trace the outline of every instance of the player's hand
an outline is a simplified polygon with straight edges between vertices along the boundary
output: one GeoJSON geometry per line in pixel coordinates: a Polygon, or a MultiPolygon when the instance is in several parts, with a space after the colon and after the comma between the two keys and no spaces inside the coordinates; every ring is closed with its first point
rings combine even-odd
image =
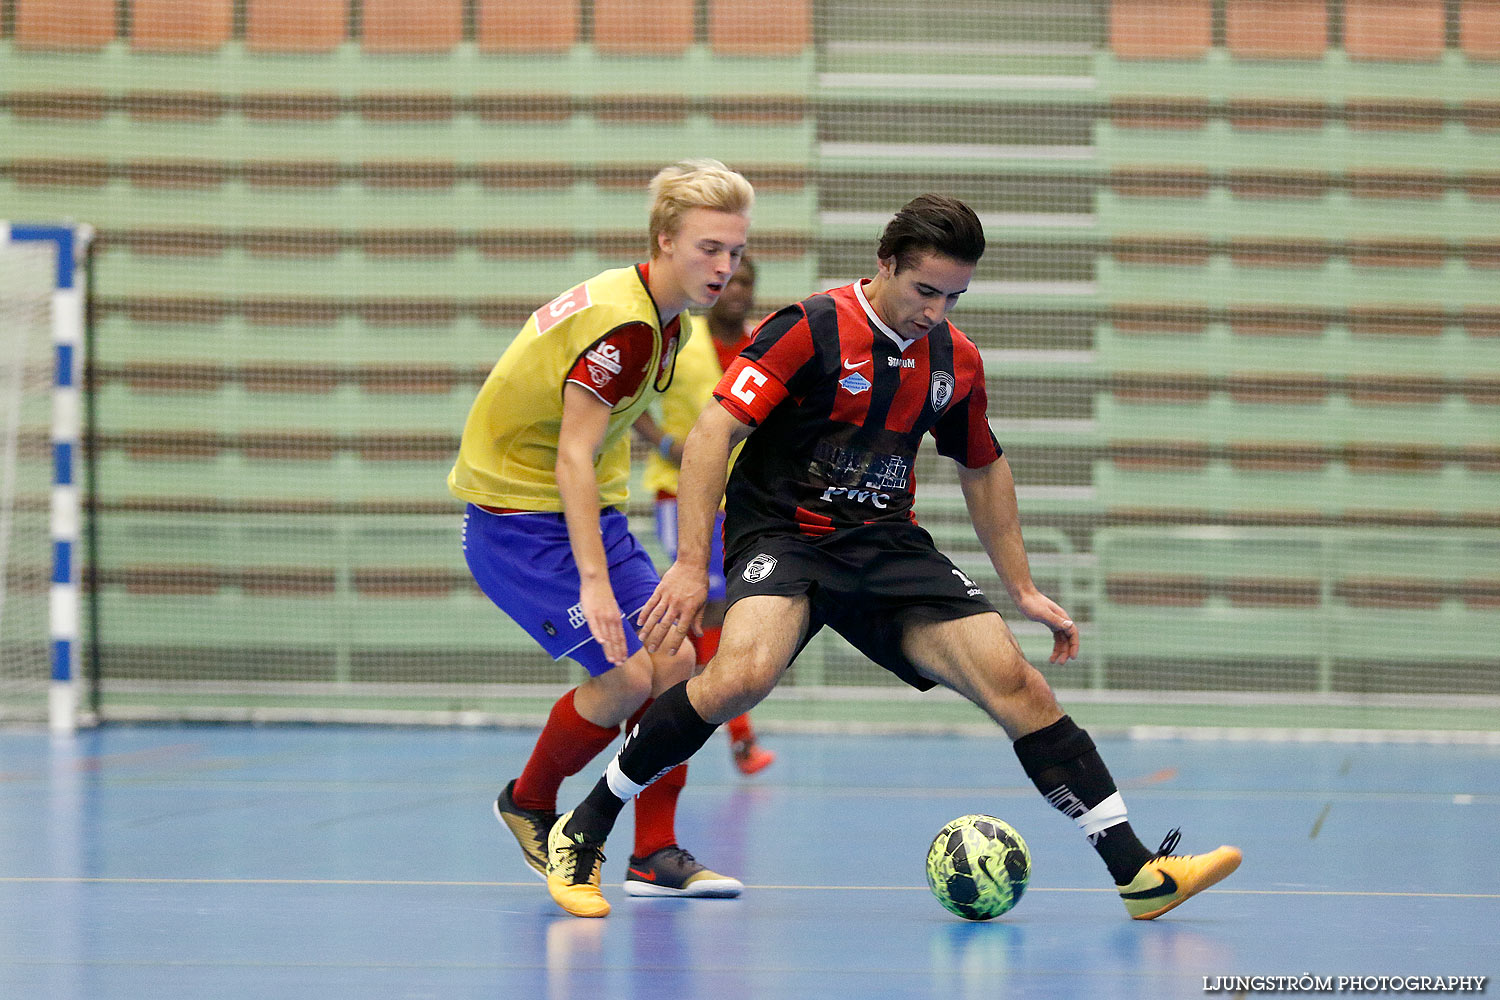
{"type": "Polygon", "coordinates": [[[702,611],[708,595],[708,575],[705,567],[690,567],[675,561],[668,569],[638,617],[641,640],[649,652],[663,651],[674,655],[689,635],[702,636],[702,611]]]}
{"type": "Polygon", "coordinates": [[[1054,645],[1048,662],[1055,664],[1063,664],[1078,656],[1080,638],[1078,628],[1064,609],[1041,593],[1035,591],[1016,600],[1017,608],[1028,618],[1047,626],[1053,633],[1054,645]]]}
{"type": "Polygon", "coordinates": [[[592,636],[599,642],[608,661],[615,665],[623,664],[628,656],[621,611],[607,579],[593,582],[583,582],[580,591],[580,604],[592,636]]]}

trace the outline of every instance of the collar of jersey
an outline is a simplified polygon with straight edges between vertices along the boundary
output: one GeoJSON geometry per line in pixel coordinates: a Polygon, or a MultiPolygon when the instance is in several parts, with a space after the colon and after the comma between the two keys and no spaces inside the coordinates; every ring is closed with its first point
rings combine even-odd
{"type": "Polygon", "coordinates": [[[854,293],[867,316],[876,327],[895,343],[900,352],[904,352],[916,339],[904,339],[881,320],[870,305],[863,291],[863,285],[867,279],[859,279],[853,285],[854,293]]]}

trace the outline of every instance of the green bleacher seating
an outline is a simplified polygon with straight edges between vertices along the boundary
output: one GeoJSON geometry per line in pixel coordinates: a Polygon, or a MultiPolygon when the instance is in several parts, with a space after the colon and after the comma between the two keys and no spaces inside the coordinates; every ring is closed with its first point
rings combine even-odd
{"type": "Polygon", "coordinates": [[[422,680],[421,664],[443,657],[469,662],[477,680],[534,680],[548,662],[531,640],[478,594],[459,553],[459,504],[445,512],[430,515],[326,514],[222,515],[170,513],[120,513],[101,522],[100,550],[110,553],[109,565],[97,577],[103,614],[110,615],[112,655],[128,659],[133,678],[211,679],[219,675],[242,678],[247,660],[276,675],[278,663],[296,665],[284,679],[311,682],[362,680],[422,680]],[[224,651],[227,667],[198,652],[209,645],[224,651]],[[402,651],[422,653],[402,667],[402,651]],[[358,671],[360,656],[380,666],[358,671]]]}
{"type": "Polygon", "coordinates": [[[1500,585],[1500,542],[1493,532],[1216,527],[1212,528],[1111,528],[1098,533],[1095,550],[1100,581],[1094,643],[1103,660],[1102,683],[1152,687],[1172,678],[1185,688],[1211,683],[1232,691],[1297,690],[1327,694],[1496,693],[1495,648],[1500,636],[1493,610],[1500,585]],[[1208,671],[1205,664],[1232,669],[1208,671]]]}
{"type": "Polygon", "coordinates": [[[1234,373],[1221,377],[1116,373],[1113,392],[1096,401],[1095,418],[1119,439],[1144,439],[1160,428],[1192,427],[1196,440],[1221,445],[1251,436],[1258,440],[1335,446],[1362,441],[1398,442],[1432,448],[1478,447],[1496,441],[1500,425],[1500,411],[1482,400],[1500,387],[1500,381],[1482,377],[1448,380],[1427,376],[1350,376],[1335,379],[1321,374],[1285,373],[1234,373]]]}
{"type": "MultiPolygon", "coordinates": [[[[1248,542],[1238,550],[1286,560],[1287,570],[1158,587],[1161,565],[1129,565],[1095,577],[1096,545],[1121,551],[1109,532],[1194,521],[1225,529],[1293,522],[1335,531],[1358,525],[1422,527],[1439,550],[1465,526],[1499,527],[1500,302],[1492,278],[1500,256],[1500,106],[1492,86],[1500,3],[1292,0],[1129,0],[1054,8],[1001,4],[975,20],[972,1],[815,6],[803,0],[347,1],[11,0],[0,94],[0,197],[12,218],[85,218],[99,229],[94,281],[101,524],[132,524],[101,548],[108,660],[139,678],[175,663],[206,677],[259,669],[280,676],[399,678],[416,658],[480,678],[499,654],[550,678],[525,637],[448,637],[454,621],[505,621],[470,591],[451,539],[458,511],[442,484],[472,391],[536,303],[593,271],[640,258],[642,190],[659,163],[680,155],[716,155],[749,173],[759,192],[753,238],[766,308],[867,270],[870,238],[887,212],[923,189],[967,198],[988,221],[992,250],[956,318],[985,351],[993,418],[1018,476],[1037,575],[1084,619],[1137,611],[1165,592],[1291,624],[1332,606],[1367,623],[1371,601],[1417,602],[1399,615],[1478,615],[1491,584],[1382,585],[1378,566],[1331,579],[1303,569],[1301,541],[1248,542]],[[233,640],[215,662],[212,615],[230,620],[233,640]],[[286,544],[226,524],[284,524],[286,544]],[[175,648],[162,645],[177,618],[198,621],[175,648]],[[182,527],[184,541],[141,527],[152,517],[182,527]]],[[[1255,684],[1347,682],[1346,665],[1304,657],[1290,635],[1229,630],[1215,656],[1267,655],[1255,684]]],[[[997,588],[951,484],[925,465],[920,516],[987,589],[997,588]]],[[[1148,636],[1110,652],[1111,667],[1066,668],[1064,683],[1130,684],[1150,678],[1148,636]]],[[[841,654],[820,648],[820,676],[843,677],[841,654]]],[[[1172,661],[1167,672],[1191,681],[1192,664],[1172,661]]],[[[1033,657],[1047,638],[1020,630],[1033,657]]]]}

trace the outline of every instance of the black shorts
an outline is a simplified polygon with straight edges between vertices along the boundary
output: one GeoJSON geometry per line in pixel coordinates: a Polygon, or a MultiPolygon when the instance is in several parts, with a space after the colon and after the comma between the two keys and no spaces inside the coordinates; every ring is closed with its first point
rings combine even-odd
{"type": "Polygon", "coordinates": [[[917,690],[929,690],[936,683],[922,675],[901,650],[901,636],[912,621],[946,621],[996,610],[977,585],[937,549],[930,535],[916,524],[900,523],[849,527],[819,538],[793,534],[763,535],[726,557],[728,603],[756,595],[794,596],[806,594],[810,602],[810,624],[798,647],[798,654],[826,624],[869,658],[917,690]]]}

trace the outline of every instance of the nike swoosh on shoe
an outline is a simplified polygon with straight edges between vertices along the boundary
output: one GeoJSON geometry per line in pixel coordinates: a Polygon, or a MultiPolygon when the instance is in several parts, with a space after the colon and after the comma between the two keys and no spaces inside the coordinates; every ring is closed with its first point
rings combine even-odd
{"type": "Polygon", "coordinates": [[[1178,885],[1175,879],[1169,874],[1161,871],[1162,881],[1158,886],[1149,889],[1126,893],[1122,892],[1121,897],[1125,899],[1148,899],[1171,895],[1178,891],[1178,885]]]}

